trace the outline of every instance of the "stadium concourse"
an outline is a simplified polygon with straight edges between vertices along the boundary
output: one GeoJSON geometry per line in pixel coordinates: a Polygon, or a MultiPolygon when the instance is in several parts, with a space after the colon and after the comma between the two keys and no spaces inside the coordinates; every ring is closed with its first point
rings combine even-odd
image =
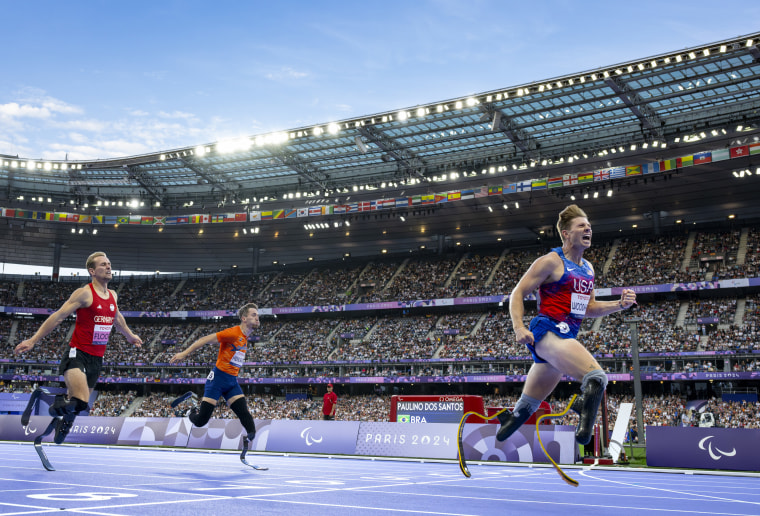
{"type": "MultiPolygon", "coordinates": [[[[593,246],[585,256],[596,266],[596,297],[615,300],[623,287],[636,289],[639,302],[631,311],[585,322],[581,336],[610,378],[608,408],[613,422],[620,404],[634,401],[635,382],[642,381],[642,419],[632,415],[630,428],[700,426],[702,413],[712,413],[714,425],[747,432],[759,429],[760,219],[760,114],[760,33],[492,92],[271,135],[259,135],[235,144],[224,142],[98,162],[50,162],[0,156],[1,215],[0,260],[52,267],[52,274],[0,278],[0,376],[4,403],[40,384],[56,384],[59,355],[74,329],[67,320],[24,357],[13,356],[14,346],[27,338],[86,278],[59,274],[62,267],[81,267],[90,251],[105,250],[117,271],[158,271],[146,276],[117,275],[110,285],[118,292],[120,310],[146,345],[137,351],[119,334],[111,336],[91,416],[177,418],[167,402],[189,389],[200,393],[216,349],[199,350],[188,363],[169,364],[169,358],[199,337],[235,324],[234,312],[244,300],[258,303],[262,322],[239,378],[254,418],[261,420],[317,420],[324,384],[333,383],[338,396],[337,422],[386,422],[393,394],[471,394],[485,396],[487,406],[511,406],[519,395],[531,358],[515,343],[504,301],[526,267],[560,241],[553,224],[560,209],[574,201],[587,211],[594,228],[593,246]]],[[[757,499],[735,487],[743,480],[685,478],[679,492],[693,502],[710,489],[736,489],[703,511],[743,514],[757,512],[757,499]]],[[[206,479],[217,489],[251,489],[247,471],[224,477],[221,464],[205,479],[182,471],[149,502],[173,504],[206,479]]],[[[450,475],[451,469],[402,463],[378,468],[398,492],[408,496],[407,477],[450,475]]],[[[298,462],[286,476],[282,459],[266,459],[301,490],[304,464],[353,481],[365,462],[332,471],[333,463],[298,462]]],[[[43,478],[16,474],[28,466],[25,446],[3,444],[7,480],[42,486],[43,478]]],[[[164,460],[170,452],[109,450],[107,462],[130,464],[164,460]]],[[[57,508],[61,499],[46,493],[45,503],[14,499],[19,512],[57,508]]],[[[560,411],[579,386],[568,378],[549,401],[560,411]]],[[[641,487],[645,479],[588,475],[594,482],[641,487]]],[[[342,496],[363,490],[361,482],[316,490],[342,496]]],[[[63,455],[77,453],[99,466],[98,451],[61,447],[63,455]]],[[[540,477],[543,472],[502,469],[496,476],[540,477]]],[[[77,504],[96,500],[65,493],[78,511],[98,508],[77,504]]],[[[169,461],[182,468],[200,456],[190,453],[169,461]]],[[[125,494],[141,479],[126,479],[113,488],[125,494]]],[[[389,508],[381,503],[363,505],[351,498],[354,510],[389,508]]],[[[571,510],[573,500],[557,497],[557,512],[571,510]]],[[[291,490],[244,497],[272,500],[291,490]]],[[[318,496],[307,503],[335,505],[335,498],[318,496]]],[[[224,405],[213,415],[221,420],[232,414],[224,405]]],[[[373,492],[389,492],[389,486],[372,484],[373,492]]],[[[692,512],[699,508],[685,505],[671,509],[692,512]]],[[[526,318],[536,313],[533,297],[526,318]]],[[[558,422],[574,425],[573,415],[558,422]]]]}

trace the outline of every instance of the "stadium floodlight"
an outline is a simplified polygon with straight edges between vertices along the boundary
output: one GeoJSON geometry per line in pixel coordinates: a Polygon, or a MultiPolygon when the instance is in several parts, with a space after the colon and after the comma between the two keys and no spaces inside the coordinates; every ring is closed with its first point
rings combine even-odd
{"type": "Polygon", "coordinates": [[[593,195],[594,200],[595,199],[598,198],[599,194],[598,190],[597,192],[596,190],[593,195]]]}
{"type": "Polygon", "coordinates": [[[489,212],[493,212],[493,210],[491,206],[488,206],[488,208],[489,212]]]}
{"type": "Polygon", "coordinates": [[[515,202],[515,208],[518,209],[519,209],[519,202],[515,202]]]}
{"type": "Polygon", "coordinates": [[[338,124],[333,122],[332,122],[327,125],[327,130],[330,134],[334,135],[340,132],[340,128],[338,124]]]}
{"type": "Polygon", "coordinates": [[[610,187],[607,191],[607,197],[611,197],[613,194],[613,189],[611,188],[610,187]]]}

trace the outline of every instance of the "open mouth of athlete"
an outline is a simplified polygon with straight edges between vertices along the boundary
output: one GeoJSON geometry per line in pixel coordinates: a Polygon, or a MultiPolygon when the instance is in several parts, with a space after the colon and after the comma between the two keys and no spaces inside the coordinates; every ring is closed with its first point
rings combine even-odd
{"type": "Polygon", "coordinates": [[[586,234],[582,236],[582,241],[589,243],[591,242],[591,236],[590,234],[586,234]]]}

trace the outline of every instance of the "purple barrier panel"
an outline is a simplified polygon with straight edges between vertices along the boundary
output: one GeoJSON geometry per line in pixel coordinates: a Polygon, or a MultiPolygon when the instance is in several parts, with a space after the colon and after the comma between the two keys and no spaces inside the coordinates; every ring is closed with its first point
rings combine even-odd
{"type": "Polygon", "coordinates": [[[360,455],[377,456],[413,457],[449,459],[455,459],[457,455],[457,446],[456,442],[458,425],[453,423],[427,423],[423,424],[384,422],[362,422],[358,429],[358,436],[356,440],[356,454],[360,455]]]}
{"type": "MultiPolygon", "coordinates": [[[[466,460],[485,460],[496,461],[549,463],[548,459],[541,449],[536,432],[535,425],[524,425],[508,439],[502,442],[496,441],[496,432],[500,426],[492,424],[466,424],[463,433],[463,447],[466,460]]],[[[541,425],[541,439],[548,453],[556,463],[573,464],[579,459],[579,448],[575,440],[575,427],[564,425],[541,425]]]]}
{"type": "MultiPolygon", "coordinates": [[[[192,426],[186,448],[218,449],[235,450],[242,449],[242,441],[246,434],[238,419],[211,419],[208,424],[203,427],[192,426]]],[[[251,450],[265,450],[271,420],[254,420],[257,431],[251,450]]]]}
{"type": "MultiPolygon", "coordinates": [[[[123,418],[113,417],[99,417],[79,416],[75,421],[70,433],[66,439],[66,443],[95,444],[101,444],[108,445],[117,444],[117,438],[121,430],[123,418]]],[[[19,415],[5,415],[0,417],[0,439],[5,440],[32,441],[46,429],[51,420],[51,416],[32,416],[27,427],[22,427],[19,415]]],[[[43,440],[47,442],[52,442],[54,434],[53,432],[43,440]]]]}
{"type": "Polygon", "coordinates": [[[356,438],[360,423],[353,421],[292,420],[273,420],[266,444],[266,451],[329,454],[356,454],[356,438]]]}
{"type": "Polygon", "coordinates": [[[25,409],[31,394],[27,393],[6,393],[0,392],[0,412],[14,412],[21,413],[25,409]]]}
{"type": "Polygon", "coordinates": [[[647,462],[648,466],[757,471],[760,467],[760,429],[738,429],[646,426],[647,462]]]}

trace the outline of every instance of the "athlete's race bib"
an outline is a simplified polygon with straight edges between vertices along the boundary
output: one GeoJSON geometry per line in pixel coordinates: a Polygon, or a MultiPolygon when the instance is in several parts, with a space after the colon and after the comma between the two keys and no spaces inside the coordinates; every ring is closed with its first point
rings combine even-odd
{"type": "Polygon", "coordinates": [[[107,345],[109,338],[113,325],[95,324],[93,332],[93,345],[107,345]]]}
{"type": "Polygon", "coordinates": [[[214,377],[214,370],[211,370],[208,375],[206,380],[213,381],[214,377]]]}
{"type": "Polygon", "coordinates": [[[231,358],[229,363],[233,366],[238,367],[238,368],[243,366],[245,358],[245,352],[243,351],[237,351],[231,358]]]}
{"type": "Polygon", "coordinates": [[[571,293],[571,302],[570,311],[572,315],[579,316],[585,316],[588,304],[590,300],[591,295],[576,293],[571,293]]]}

